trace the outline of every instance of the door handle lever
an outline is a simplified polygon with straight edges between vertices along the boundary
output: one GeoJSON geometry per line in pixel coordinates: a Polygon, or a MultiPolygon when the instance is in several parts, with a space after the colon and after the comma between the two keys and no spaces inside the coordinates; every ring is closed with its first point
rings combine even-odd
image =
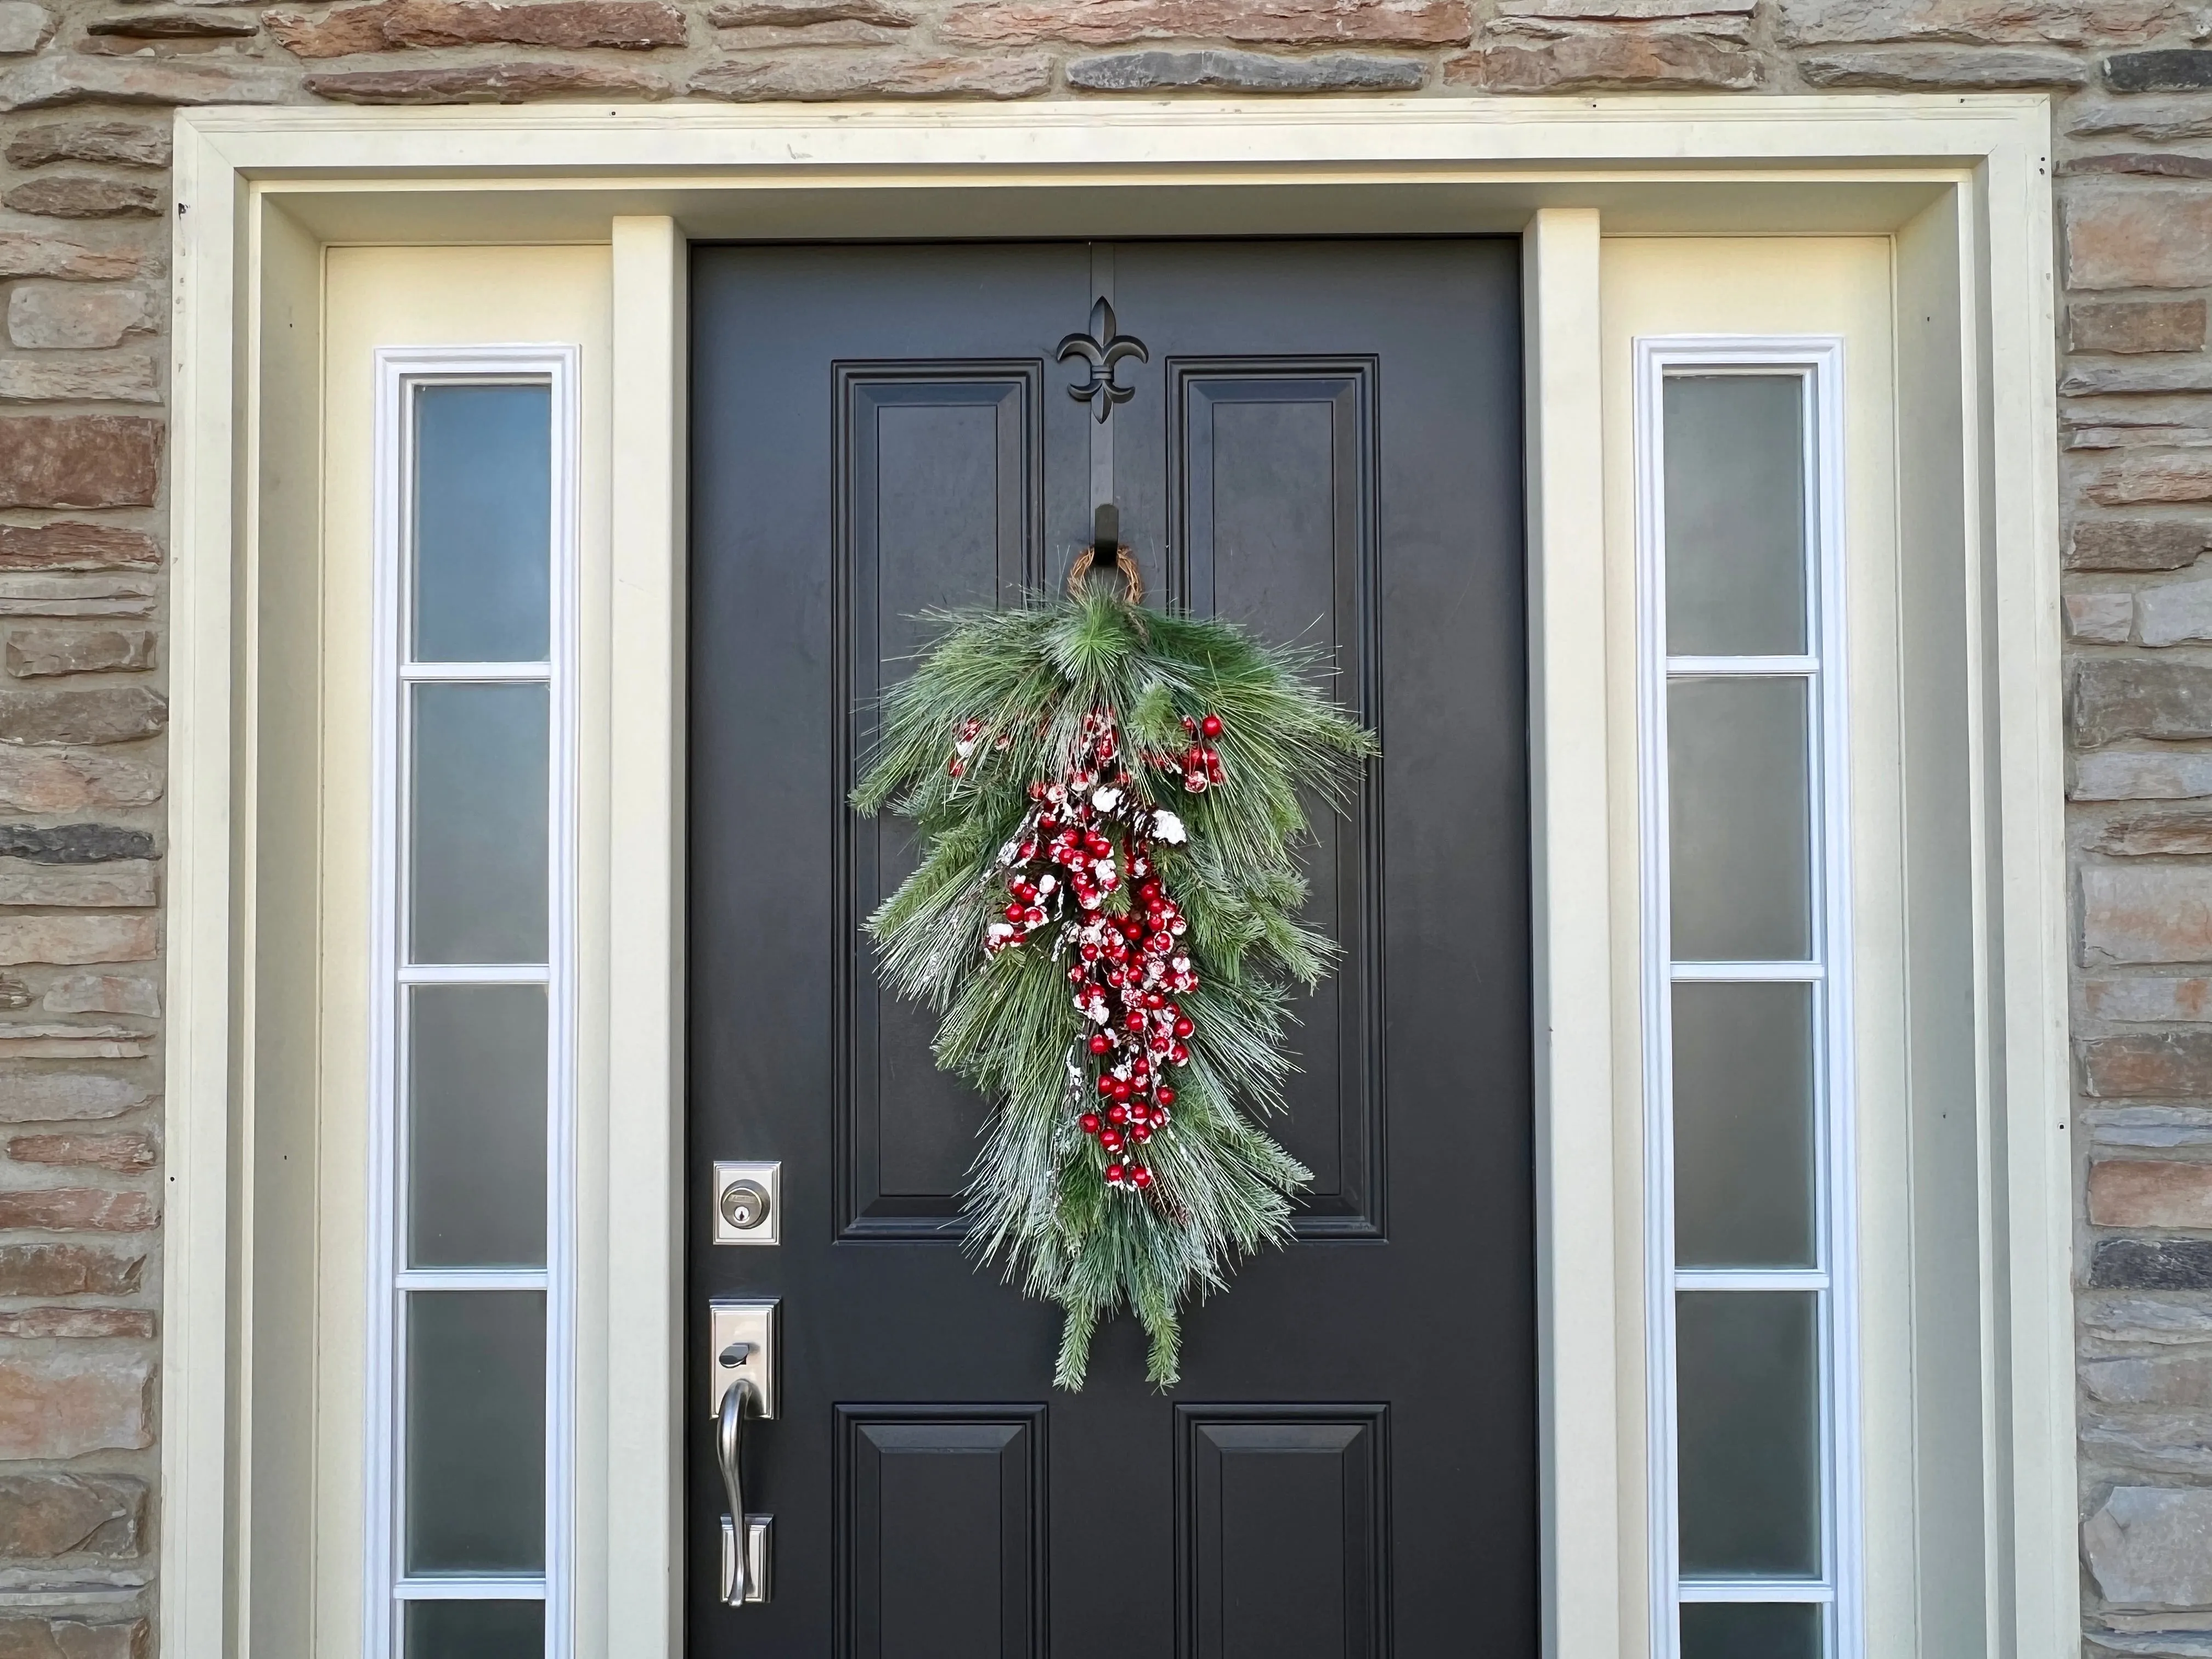
{"type": "Polygon", "coordinates": [[[731,1607],[767,1601],[769,1595],[767,1547],[771,1517],[747,1514],[744,1500],[743,1459],[744,1431],[746,1418],[758,1410],[758,1395],[750,1377],[739,1376],[724,1392],[717,1416],[717,1456],[729,1510],[722,1517],[721,1600],[731,1607]]]}

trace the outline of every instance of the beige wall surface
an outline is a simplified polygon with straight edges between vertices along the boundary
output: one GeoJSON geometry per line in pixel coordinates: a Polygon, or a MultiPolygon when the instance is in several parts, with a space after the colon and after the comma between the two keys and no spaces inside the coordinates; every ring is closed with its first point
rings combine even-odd
{"type": "Polygon", "coordinates": [[[2212,577],[2193,568],[2212,543],[2212,359],[2205,350],[2212,241],[2212,23],[2196,0],[383,0],[270,9],[131,0],[0,0],[0,1652],[126,1659],[151,1639],[161,1259],[165,544],[170,138],[162,106],[194,104],[1110,98],[1118,94],[1382,92],[1455,100],[1589,90],[2046,89],[2054,95],[2063,301],[2058,327],[2069,679],[2074,805],[2084,1587],[2094,1650],[2194,1659],[2212,1644],[2212,577]]]}

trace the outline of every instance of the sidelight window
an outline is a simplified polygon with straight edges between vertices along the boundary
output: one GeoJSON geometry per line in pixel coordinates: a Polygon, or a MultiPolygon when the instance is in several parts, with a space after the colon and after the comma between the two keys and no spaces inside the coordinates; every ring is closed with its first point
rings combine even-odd
{"type": "Polygon", "coordinates": [[[376,1659],[542,1659],[566,1652],[564,1586],[571,1274],[568,1198],[573,981],[570,801],[575,359],[558,347],[378,353],[376,934],[373,988],[372,1246],[368,1643],[376,1659]]]}
{"type": "Polygon", "coordinates": [[[1848,1659],[1856,1652],[1848,949],[1839,509],[1840,345],[1832,340],[1642,339],[1637,348],[1645,1067],[1654,1653],[1672,1659],[1848,1659]]]}

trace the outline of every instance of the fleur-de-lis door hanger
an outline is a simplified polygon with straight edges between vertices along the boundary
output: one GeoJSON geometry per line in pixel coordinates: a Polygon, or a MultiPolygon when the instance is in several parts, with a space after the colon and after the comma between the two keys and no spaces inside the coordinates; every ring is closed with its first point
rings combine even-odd
{"type": "Polygon", "coordinates": [[[1080,358],[1088,365],[1087,379],[1067,388],[1072,398],[1090,403],[1097,422],[1107,422],[1113,408],[1133,398],[1136,387],[1115,381],[1115,365],[1127,358],[1146,363],[1150,354],[1144,343],[1134,337],[1118,333],[1115,314],[1111,303],[1102,295],[1092,307],[1090,333],[1071,333],[1060,343],[1056,361],[1080,358]]]}

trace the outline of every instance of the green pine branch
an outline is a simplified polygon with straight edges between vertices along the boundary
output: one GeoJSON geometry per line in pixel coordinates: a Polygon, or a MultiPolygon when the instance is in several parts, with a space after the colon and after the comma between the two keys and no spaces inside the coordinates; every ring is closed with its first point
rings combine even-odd
{"type": "MultiPolygon", "coordinates": [[[[1182,1307],[1224,1285],[1237,1260],[1290,1237],[1291,1199],[1311,1177],[1261,1126],[1282,1103],[1291,987],[1315,985],[1334,962],[1334,945],[1297,919],[1308,890],[1296,858],[1310,841],[1309,811],[1335,811],[1354,802],[1374,740],[1321,692],[1330,666],[1322,653],[1268,644],[1226,623],[1149,611],[1096,594],[1012,608],[930,613],[941,635],[882,700],[876,756],[851,799],[863,813],[894,812],[915,821],[924,854],[917,869],[868,921],[887,986],[938,1011],[937,1062],[997,1103],[965,1188],[971,1247],[1024,1289],[1066,1310],[1055,1383],[1079,1389],[1097,1323],[1128,1310],[1149,1335],[1148,1380],[1164,1388],[1177,1380],[1182,1307]],[[1194,1024],[1189,1065],[1176,1070],[1172,1121],[1146,1148],[1155,1183],[1142,1195],[1106,1187],[1103,1155],[1075,1121],[1097,1079],[1050,933],[987,957],[984,930],[1006,901],[1000,853],[1024,822],[1030,782],[1065,775],[1091,709],[1112,710],[1129,750],[1129,787],[1185,822],[1186,844],[1154,843],[1156,872],[1184,913],[1199,986],[1178,1000],[1194,1024]],[[1144,764],[1147,751],[1179,756],[1189,743],[1182,719],[1218,714],[1224,781],[1200,793],[1185,793],[1179,772],[1144,764]],[[949,765],[956,738],[973,719],[977,738],[957,775],[949,765]]],[[[1127,904],[1126,883],[1109,907],[1127,904]]]]}

